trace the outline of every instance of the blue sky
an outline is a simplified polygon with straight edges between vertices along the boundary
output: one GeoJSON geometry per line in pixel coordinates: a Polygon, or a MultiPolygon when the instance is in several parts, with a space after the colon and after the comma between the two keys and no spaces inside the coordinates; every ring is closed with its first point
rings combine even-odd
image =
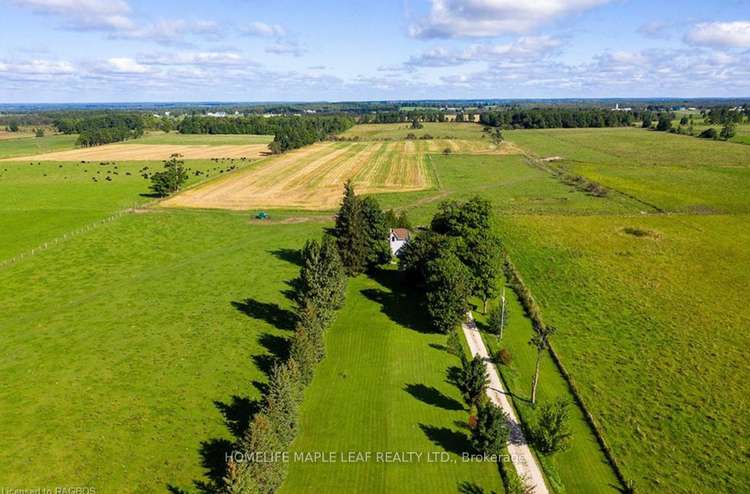
{"type": "Polygon", "coordinates": [[[0,102],[273,101],[482,98],[750,96],[750,0],[679,1],[637,0],[341,0],[307,1],[215,0],[211,2],[118,0],[0,0],[0,102]]]}

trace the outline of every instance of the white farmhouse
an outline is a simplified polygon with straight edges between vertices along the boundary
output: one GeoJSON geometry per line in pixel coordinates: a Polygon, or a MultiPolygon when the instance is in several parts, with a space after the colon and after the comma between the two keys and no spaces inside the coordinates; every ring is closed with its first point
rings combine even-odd
{"type": "Polygon", "coordinates": [[[390,248],[392,255],[397,256],[399,252],[402,248],[408,241],[410,237],[410,231],[405,228],[394,228],[390,229],[389,240],[390,248]]]}

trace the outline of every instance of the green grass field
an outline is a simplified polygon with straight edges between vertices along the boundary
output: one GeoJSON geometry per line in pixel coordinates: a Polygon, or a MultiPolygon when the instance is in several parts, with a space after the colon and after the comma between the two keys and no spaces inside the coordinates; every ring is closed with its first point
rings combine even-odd
{"type": "Polygon", "coordinates": [[[319,367],[312,385],[307,390],[302,411],[301,434],[294,444],[294,451],[372,452],[372,461],[360,463],[293,463],[282,493],[417,492],[456,493],[461,488],[481,488],[488,492],[503,492],[497,466],[492,463],[464,463],[459,454],[471,451],[465,426],[468,415],[457,387],[447,381],[449,368],[461,364],[444,350],[445,336],[428,331],[425,319],[408,300],[412,297],[400,290],[397,271],[386,271],[372,279],[361,277],[350,281],[346,305],[327,335],[328,357],[319,367]],[[374,460],[377,451],[422,453],[422,458],[411,463],[385,463],[374,460]],[[447,462],[429,462],[428,454],[448,453],[447,462]]]}
{"type": "Polygon", "coordinates": [[[126,144],[158,144],[181,145],[237,145],[260,144],[270,143],[274,136],[270,135],[206,134],[182,134],[175,132],[167,133],[155,131],[146,133],[143,137],[136,139],[125,141],[126,144]]]}
{"type": "MultiPolygon", "coordinates": [[[[377,194],[382,206],[406,209],[415,224],[427,222],[441,200],[483,195],[492,201],[502,240],[542,308],[546,321],[560,328],[553,342],[626,473],[643,493],[743,492],[750,489],[745,432],[750,426],[746,358],[748,309],[743,297],[750,283],[750,218],[746,196],[750,147],[633,129],[510,131],[506,137],[537,157],[562,156],[552,163],[621,191],[603,199],[574,190],[519,155],[431,155],[429,167],[436,187],[420,192],[377,194]],[[655,215],[645,201],[670,213],[655,215]]],[[[90,484],[105,492],[194,491],[216,476],[225,452],[258,401],[271,355],[283,353],[290,323],[288,281],[297,275],[294,252],[331,222],[327,217],[292,211],[273,211],[271,223],[256,222],[245,212],[158,210],[127,215],[0,270],[0,367],[6,385],[0,388],[0,478],[9,485],[90,484]]],[[[376,276],[351,279],[347,302],[327,335],[328,353],[306,395],[295,451],[404,450],[448,452],[451,459],[466,445],[463,408],[457,389],[447,381],[447,370],[459,362],[444,351],[445,337],[428,332],[409,295],[401,293],[392,270],[376,276]]],[[[10,241],[0,242],[0,260],[147,198],[148,183],[136,173],[146,162],[109,164],[35,163],[0,163],[0,229],[10,241]]],[[[503,491],[496,465],[455,463],[369,464],[293,464],[283,492],[477,492],[503,491]]],[[[578,410],[572,417],[574,440],[570,450],[542,460],[557,493],[610,492],[614,477],[578,410]]],[[[526,345],[531,330],[511,293],[511,326],[503,343],[514,355],[513,365],[502,370],[522,417],[531,420],[535,411],[526,404],[534,352],[526,345]]],[[[540,400],[570,395],[549,359],[543,361],[540,400]]],[[[369,136],[361,126],[351,130],[367,139],[402,138],[411,130],[380,125],[369,136]]],[[[456,127],[481,134],[481,125],[445,124],[425,132],[458,137],[456,127]]],[[[189,164],[218,174],[217,163],[189,164]]]]}
{"type": "Polygon", "coordinates": [[[554,342],[568,370],[572,373],[628,476],[648,491],[688,493],[704,491],[739,492],[750,487],[750,473],[739,466],[748,452],[741,438],[750,417],[744,398],[750,391],[744,378],[750,370],[741,350],[749,345],[745,325],[750,316],[742,294],[750,284],[747,197],[741,193],[745,185],[744,146],[636,130],[593,132],[600,140],[577,131],[512,132],[512,140],[540,156],[560,155],[567,159],[561,164],[667,210],[691,212],[695,204],[701,205],[701,215],[608,214],[580,216],[553,214],[500,216],[502,234],[516,263],[539,302],[548,322],[561,328],[554,342]],[[624,152],[626,144],[633,147],[631,163],[624,152]],[[713,152],[692,150],[701,144],[713,152]],[[734,214],[707,214],[715,210],[734,214]]]}
{"type": "Polygon", "coordinates": [[[284,259],[284,252],[301,247],[306,239],[320,234],[320,224],[252,225],[246,215],[224,213],[161,212],[132,214],[0,272],[0,344],[6,351],[0,361],[4,384],[0,389],[0,433],[5,443],[0,454],[0,478],[8,485],[87,485],[101,492],[167,492],[167,485],[193,490],[193,481],[208,481],[206,467],[224,463],[223,452],[233,437],[223,417],[239,428],[260,395],[253,382],[264,382],[268,356],[277,351],[288,331],[278,327],[289,303],[281,293],[299,269],[284,259]]]}
{"type": "Polygon", "coordinates": [[[591,179],[617,191],[630,195],[666,211],[690,213],[719,213],[750,212],[750,203],[747,199],[747,192],[750,188],[750,147],[732,143],[696,139],[691,137],[634,129],[592,129],[587,131],[574,130],[517,131],[509,133],[508,138],[540,157],[557,156],[563,160],[550,163],[591,179]]]}
{"type": "MultiPolygon", "coordinates": [[[[0,243],[0,261],[8,258],[107,217],[119,210],[152,201],[148,196],[150,181],[140,176],[140,170],[147,165],[151,171],[161,169],[161,163],[141,162],[125,162],[103,165],[96,163],[44,162],[31,164],[27,162],[0,163],[0,227],[7,239],[0,243]]],[[[188,166],[192,171],[201,170],[207,174],[199,176],[191,175],[188,184],[220,174],[219,170],[228,166],[208,161],[191,161],[188,166]]]]}
{"type": "MultiPolygon", "coordinates": [[[[545,354],[542,361],[540,382],[538,387],[537,400],[540,405],[560,398],[570,402],[570,431],[572,436],[567,450],[550,455],[538,455],[552,487],[557,492],[580,493],[619,493],[620,484],[600,447],[581,410],[576,405],[568,386],[549,355],[545,354]],[[582,468],[587,475],[581,475],[582,468]]],[[[497,365],[503,381],[513,399],[514,406],[525,424],[536,424],[536,408],[531,405],[531,381],[535,369],[536,351],[528,343],[533,334],[532,322],[525,317],[522,306],[509,286],[506,290],[506,301],[509,313],[509,321],[501,341],[497,336],[485,333],[483,337],[486,345],[494,352],[501,348],[509,350],[513,360],[509,366],[497,365]]],[[[486,327],[486,316],[475,309],[474,314],[480,330],[486,327]]]]}
{"type": "Polygon", "coordinates": [[[483,126],[471,123],[452,123],[448,122],[442,123],[428,122],[424,122],[422,129],[412,129],[410,123],[379,124],[368,124],[356,125],[341,135],[348,138],[357,137],[362,140],[401,139],[405,139],[408,134],[413,134],[418,137],[421,137],[428,134],[436,138],[471,139],[481,139],[483,135],[483,126]]]}
{"type": "Polygon", "coordinates": [[[0,140],[0,159],[10,158],[58,151],[62,151],[74,149],[77,135],[52,135],[40,138],[32,137],[26,137],[0,140]]]}

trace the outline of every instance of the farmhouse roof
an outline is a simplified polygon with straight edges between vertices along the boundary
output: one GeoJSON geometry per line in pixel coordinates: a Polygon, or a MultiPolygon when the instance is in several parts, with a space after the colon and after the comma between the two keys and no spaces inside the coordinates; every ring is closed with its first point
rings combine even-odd
{"type": "Polygon", "coordinates": [[[391,233],[395,236],[397,240],[408,240],[410,236],[410,232],[408,229],[404,228],[395,228],[391,229],[391,233]]]}

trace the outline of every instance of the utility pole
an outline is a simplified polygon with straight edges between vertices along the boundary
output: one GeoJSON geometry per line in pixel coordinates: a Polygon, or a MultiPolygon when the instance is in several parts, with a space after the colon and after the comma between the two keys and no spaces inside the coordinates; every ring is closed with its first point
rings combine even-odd
{"type": "Polygon", "coordinates": [[[505,287],[503,287],[502,298],[501,321],[501,326],[498,338],[498,340],[502,339],[503,332],[505,324],[506,306],[505,287]]]}

